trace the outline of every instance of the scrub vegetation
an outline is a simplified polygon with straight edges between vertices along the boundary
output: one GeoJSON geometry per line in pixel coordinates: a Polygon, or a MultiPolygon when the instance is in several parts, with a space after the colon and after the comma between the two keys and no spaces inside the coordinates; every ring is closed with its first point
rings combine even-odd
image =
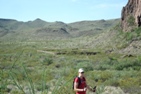
{"type": "MultiPolygon", "coordinates": [[[[97,29],[96,34],[93,30],[85,32],[85,28],[81,28],[81,24],[84,22],[80,22],[82,23],[68,24],[72,27],[80,27],[79,32],[71,32],[71,38],[65,32],[66,37],[53,37],[49,36],[37,37],[38,35],[30,38],[28,34],[24,33],[24,32],[20,32],[18,36],[13,39],[11,38],[16,35],[11,35],[11,33],[1,36],[0,45],[0,94],[73,94],[74,92],[72,88],[72,83],[75,76],[77,76],[77,72],[80,67],[84,68],[85,72],[85,75],[87,79],[87,83],[92,87],[97,86],[96,94],[105,94],[105,87],[110,86],[120,88],[122,89],[124,93],[135,94],[141,94],[141,58],[140,49],[141,45],[140,40],[141,40],[140,35],[140,28],[135,29],[135,32],[121,32],[119,24],[115,25],[110,28],[106,29],[107,31],[100,24],[97,29]],[[22,34],[27,36],[22,36],[22,34]],[[29,37],[25,39],[24,37],[29,37]]],[[[101,20],[96,23],[101,23],[101,22],[106,24],[106,20],[101,20]]],[[[91,22],[85,22],[86,25],[91,22]]],[[[34,31],[31,30],[30,34],[34,31]]],[[[113,22],[118,20],[112,20],[113,22]]],[[[108,21],[106,25],[109,25],[108,21]]],[[[92,93],[88,91],[88,94],[92,93]]],[[[118,94],[123,94],[119,92],[118,94]]],[[[72,29],[77,30],[76,28],[72,29]]],[[[57,36],[57,34],[53,35],[57,36]]]]}

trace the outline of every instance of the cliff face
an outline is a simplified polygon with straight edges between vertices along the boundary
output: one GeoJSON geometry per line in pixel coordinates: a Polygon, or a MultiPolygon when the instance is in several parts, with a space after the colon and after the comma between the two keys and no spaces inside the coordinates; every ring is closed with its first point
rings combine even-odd
{"type": "Polygon", "coordinates": [[[141,0],[129,0],[126,6],[124,8],[123,6],[121,17],[121,24],[123,31],[128,32],[128,31],[132,31],[132,28],[139,27],[141,26],[141,0]]]}

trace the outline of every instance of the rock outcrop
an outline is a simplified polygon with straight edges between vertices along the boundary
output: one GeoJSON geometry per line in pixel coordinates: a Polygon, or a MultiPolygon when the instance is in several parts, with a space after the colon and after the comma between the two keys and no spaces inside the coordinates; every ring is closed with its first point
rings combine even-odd
{"type": "Polygon", "coordinates": [[[121,17],[121,22],[122,30],[126,32],[131,31],[132,31],[132,29],[136,27],[140,27],[141,25],[141,0],[129,0],[126,6],[124,8],[123,6],[121,17]]]}

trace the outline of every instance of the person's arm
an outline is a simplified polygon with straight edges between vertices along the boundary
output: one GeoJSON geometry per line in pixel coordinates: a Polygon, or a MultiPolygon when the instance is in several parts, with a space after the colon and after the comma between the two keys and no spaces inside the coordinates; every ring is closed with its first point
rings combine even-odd
{"type": "Polygon", "coordinates": [[[87,85],[87,82],[86,84],[86,88],[90,90],[91,92],[95,92],[95,90],[91,88],[89,88],[91,87],[87,85]]]}
{"type": "Polygon", "coordinates": [[[96,87],[92,89],[93,88],[90,88],[87,84],[87,89],[88,89],[92,92],[96,92],[96,87]]]}
{"type": "Polygon", "coordinates": [[[87,87],[86,85],[87,89],[93,92],[93,89],[91,88],[87,85],[87,87]]]}
{"type": "Polygon", "coordinates": [[[76,88],[78,87],[78,83],[76,82],[74,82],[74,91],[86,91],[86,88],[82,89],[76,88]]]}

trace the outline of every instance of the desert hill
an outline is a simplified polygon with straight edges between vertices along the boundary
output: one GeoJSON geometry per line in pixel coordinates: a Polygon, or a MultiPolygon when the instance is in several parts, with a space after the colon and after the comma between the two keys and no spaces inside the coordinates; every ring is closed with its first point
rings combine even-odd
{"type": "Polygon", "coordinates": [[[71,23],[65,23],[57,21],[55,22],[47,22],[42,20],[38,18],[39,19],[37,19],[33,21],[24,22],[10,19],[0,19],[0,38],[5,39],[9,38],[18,40],[27,39],[25,40],[32,39],[34,40],[35,38],[38,39],[45,38],[43,39],[53,38],[51,39],[58,38],[70,38],[75,37],[95,35],[100,33],[108,31],[110,28],[114,26],[120,22],[120,19],[105,20],[89,21],[83,21],[71,23]]]}

